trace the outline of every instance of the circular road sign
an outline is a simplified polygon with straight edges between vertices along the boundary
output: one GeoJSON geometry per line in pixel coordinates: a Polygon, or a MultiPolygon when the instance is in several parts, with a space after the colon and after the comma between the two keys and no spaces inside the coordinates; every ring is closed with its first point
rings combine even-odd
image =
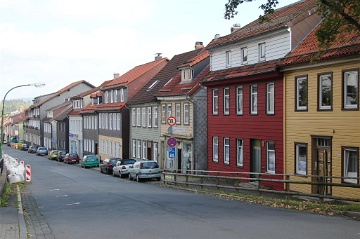
{"type": "Polygon", "coordinates": [[[170,137],[169,139],[168,137],[167,143],[169,147],[175,147],[177,142],[176,143],[176,139],[172,137],[170,137]]]}
{"type": "Polygon", "coordinates": [[[169,116],[167,119],[167,123],[169,126],[173,126],[176,125],[176,118],[173,116],[169,116]]]}

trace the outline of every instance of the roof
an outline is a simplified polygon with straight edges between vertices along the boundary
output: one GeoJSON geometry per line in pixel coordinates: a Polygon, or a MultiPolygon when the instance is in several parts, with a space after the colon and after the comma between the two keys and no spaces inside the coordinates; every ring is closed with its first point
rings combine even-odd
{"type": "MultiPolygon", "coordinates": [[[[337,38],[328,49],[323,51],[319,56],[318,61],[322,61],[341,57],[354,56],[360,56],[360,32],[358,31],[356,32],[354,31],[350,33],[343,34],[343,38],[337,38]]],[[[296,48],[289,53],[282,59],[281,64],[283,66],[305,63],[309,63],[312,59],[319,51],[319,43],[315,34],[321,25],[318,25],[296,48]]]]}
{"type": "Polygon", "coordinates": [[[21,113],[14,115],[13,115],[8,118],[12,118],[12,122],[8,125],[15,125],[21,122],[21,121],[25,121],[27,117],[26,118],[25,112],[21,112],[21,113]]]}
{"type": "Polygon", "coordinates": [[[283,28],[287,29],[293,20],[316,7],[318,0],[302,0],[286,6],[275,10],[273,14],[267,14],[266,17],[271,21],[266,21],[261,24],[259,19],[258,19],[250,23],[228,35],[214,39],[208,44],[206,48],[209,49],[226,45],[251,37],[257,36],[266,32],[267,32],[283,28]]]}
{"type": "Polygon", "coordinates": [[[217,71],[213,71],[206,75],[202,81],[202,82],[205,86],[208,82],[220,81],[221,80],[227,80],[242,77],[246,77],[257,76],[261,74],[268,74],[273,73],[277,74],[279,72],[280,60],[276,60],[268,61],[254,64],[250,65],[246,65],[241,67],[231,68],[221,70],[217,71]]]}
{"type": "Polygon", "coordinates": [[[179,66],[186,64],[190,64],[194,62],[198,59],[201,59],[196,57],[204,50],[202,49],[198,49],[179,54],[172,57],[172,58],[164,68],[146,84],[141,88],[138,92],[127,104],[139,104],[157,101],[155,96],[162,87],[171,79],[176,76],[179,72],[179,66]]]}
{"type": "Polygon", "coordinates": [[[89,85],[89,86],[94,88],[96,86],[94,86],[88,82],[84,80],[82,80],[74,82],[63,88],[58,91],[53,95],[40,102],[30,106],[29,108],[31,109],[32,108],[38,107],[47,102],[58,96],[58,95],[63,93],[72,88],[80,84],[84,84],[82,83],[89,85]]]}
{"type": "Polygon", "coordinates": [[[52,118],[46,117],[42,120],[44,122],[48,122],[54,120],[62,121],[63,120],[67,117],[69,112],[72,110],[72,103],[71,101],[67,101],[61,104],[51,108],[46,111],[53,111],[53,116],[52,118]]]}
{"type": "Polygon", "coordinates": [[[93,113],[100,111],[109,111],[120,110],[125,106],[125,102],[119,102],[115,103],[99,104],[97,104],[93,105],[90,103],[80,111],[80,114],[93,113]]]}
{"type": "Polygon", "coordinates": [[[166,62],[169,60],[166,58],[161,58],[161,59],[150,62],[140,65],[137,66],[133,68],[124,74],[118,77],[106,84],[103,88],[106,89],[112,88],[118,86],[126,85],[142,76],[143,75],[162,63],[166,62]]]}

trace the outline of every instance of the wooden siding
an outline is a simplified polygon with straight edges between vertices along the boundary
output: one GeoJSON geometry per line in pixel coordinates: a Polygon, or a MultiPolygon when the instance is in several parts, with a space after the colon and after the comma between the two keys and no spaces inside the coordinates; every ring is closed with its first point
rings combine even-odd
{"type": "Polygon", "coordinates": [[[99,146],[98,154],[100,157],[100,159],[101,161],[105,159],[105,158],[114,157],[116,156],[117,157],[123,158],[123,146],[122,148],[123,143],[123,139],[120,137],[111,137],[107,136],[99,135],[99,141],[98,148],[99,146]],[[113,151],[114,151],[114,143],[115,145],[115,150],[116,148],[116,144],[119,143],[120,147],[120,155],[116,155],[113,151]],[[112,142],[113,147],[112,149],[110,148],[111,146],[110,142],[112,142]],[[106,144],[104,143],[106,141],[108,142],[107,146],[107,150],[106,148],[106,144]],[[105,144],[103,145],[102,145],[103,143],[105,144]]]}
{"type": "Polygon", "coordinates": [[[258,53],[258,44],[265,42],[266,44],[266,60],[268,61],[281,58],[287,54],[290,50],[290,33],[286,30],[275,35],[268,37],[263,36],[259,38],[255,39],[249,39],[238,44],[234,44],[230,46],[226,47],[222,47],[217,49],[214,49],[211,55],[211,70],[215,71],[227,68],[226,67],[225,57],[226,51],[231,51],[231,67],[237,67],[242,66],[241,61],[241,48],[247,47],[248,51],[248,60],[247,64],[255,64],[259,62],[258,53]]]}
{"type": "MultiPolygon", "coordinates": [[[[208,150],[208,170],[235,172],[250,172],[250,143],[251,139],[257,139],[261,141],[261,173],[266,173],[266,141],[275,141],[275,174],[283,174],[283,87],[282,78],[275,78],[270,80],[266,81],[260,79],[255,82],[251,82],[243,80],[239,80],[239,84],[233,85],[225,85],[217,88],[219,93],[219,101],[218,115],[212,115],[212,89],[214,88],[209,87],[207,92],[208,126],[208,136],[207,140],[208,150]],[[276,85],[274,90],[275,98],[275,115],[267,115],[265,110],[266,104],[266,83],[272,82],[276,85]],[[250,85],[258,84],[258,115],[250,115],[250,85]],[[235,107],[236,95],[236,86],[243,86],[243,115],[236,115],[235,107]],[[243,156],[244,158],[243,167],[236,166],[236,139],[243,139],[243,156]],[[223,87],[229,87],[230,91],[230,115],[223,115],[223,87]],[[228,165],[223,162],[223,137],[229,137],[230,141],[230,161],[228,165]],[[212,141],[212,136],[217,136],[219,141],[218,146],[218,162],[213,162],[212,141]]],[[[266,185],[279,190],[283,190],[283,185],[278,183],[271,183],[266,185]]],[[[271,178],[275,176],[269,173],[266,178],[271,178]]]]}
{"type": "MultiPolygon", "coordinates": [[[[311,175],[311,167],[312,149],[316,146],[312,145],[311,135],[332,137],[331,153],[332,169],[332,176],[342,176],[342,155],[341,146],[360,147],[360,110],[342,110],[342,71],[355,68],[360,69],[360,60],[351,62],[340,63],[324,66],[320,66],[298,70],[293,70],[285,72],[285,114],[284,132],[285,142],[285,174],[295,174],[295,154],[294,152],[295,142],[307,143],[307,175],[311,175]],[[318,111],[317,102],[317,92],[318,90],[317,79],[318,73],[332,72],[332,111],[318,111]],[[308,75],[308,111],[295,112],[295,76],[308,75]]],[[[332,189],[332,196],[340,196],[360,198],[360,189],[355,189],[338,187],[332,189]]],[[[302,191],[300,192],[311,193],[311,186],[307,185],[291,185],[291,190],[302,191]]],[[[311,181],[311,178],[301,177],[296,177],[297,180],[311,181]]],[[[332,183],[340,183],[341,179],[334,179],[332,183]]]]}

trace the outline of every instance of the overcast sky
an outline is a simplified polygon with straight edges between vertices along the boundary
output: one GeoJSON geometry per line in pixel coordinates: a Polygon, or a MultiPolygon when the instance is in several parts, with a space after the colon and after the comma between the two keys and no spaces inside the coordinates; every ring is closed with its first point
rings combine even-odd
{"type": "MultiPolygon", "coordinates": [[[[175,55],[193,50],[196,41],[200,41],[207,45],[217,33],[223,36],[229,34],[231,26],[237,22],[243,26],[257,18],[262,12],[258,7],[267,0],[260,0],[250,3],[241,4],[238,10],[238,15],[232,20],[224,20],[224,6],[227,0],[79,0],[0,0],[0,96],[2,100],[5,95],[13,86],[39,82],[43,82],[47,85],[41,88],[29,87],[23,87],[12,90],[5,99],[30,98],[54,92],[77,80],[85,80],[98,87],[104,81],[112,79],[114,73],[122,74],[138,65],[153,61],[156,53],[162,53],[162,56],[170,59],[175,55]]],[[[280,8],[297,0],[280,0],[280,8]]]]}

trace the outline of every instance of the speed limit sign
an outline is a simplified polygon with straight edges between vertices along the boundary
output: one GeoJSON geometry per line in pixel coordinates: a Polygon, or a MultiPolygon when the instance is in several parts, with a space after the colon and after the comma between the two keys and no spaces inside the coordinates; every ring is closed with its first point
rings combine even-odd
{"type": "Polygon", "coordinates": [[[176,118],[173,116],[169,116],[167,119],[167,123],[169,126],[173,126],[176,125],[176,118]]]}

